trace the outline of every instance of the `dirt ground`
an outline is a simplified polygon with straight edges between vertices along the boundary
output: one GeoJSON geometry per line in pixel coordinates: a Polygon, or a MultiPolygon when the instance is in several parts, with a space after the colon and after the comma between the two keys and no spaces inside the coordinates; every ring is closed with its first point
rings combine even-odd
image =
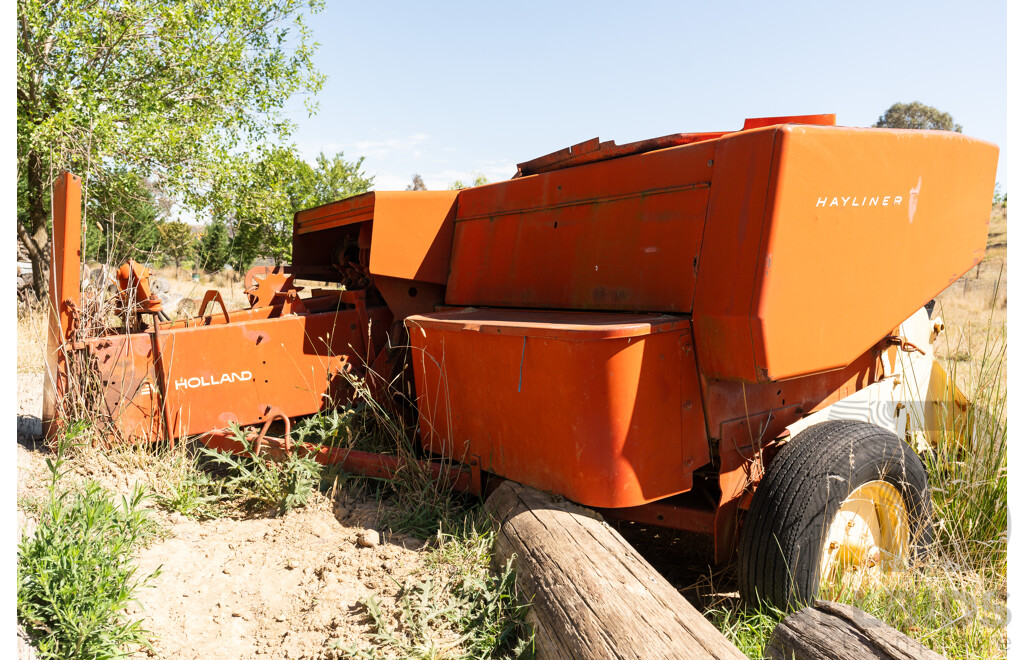
{"type": "MultiPolygon", "coordinates": [[[[137,558],[141,575],[161,570],[142,591],[130,614],[144,618],[146,627],[153,635],[156,655],[166,658],[335,658],[335,647],[365,646],[367,627],[356,602],[373,594],[381,601],[394,600],[404,579],[423,571],[423,542],[400,534],[382,538],[379,544],[364,548],[357,541],[379,515],[374,503],[341,501],[335,504],[318,493],[311,505],[283,516],[196,522],[175,513],[152,512],[167,536],[144,549],[137,558]]],[[[30,439],[39,433],[42,374],[18,374],[18,499],[42,496],[47,476],[44,450],[30,439]]],[[[113,491],[125,493],[146,475],[129,473],[98,457],[94,461],[76,462],[75,477],[96,479],[113,491]]],[[[34,523],[18,506],[19,530],[34,523]]]]}

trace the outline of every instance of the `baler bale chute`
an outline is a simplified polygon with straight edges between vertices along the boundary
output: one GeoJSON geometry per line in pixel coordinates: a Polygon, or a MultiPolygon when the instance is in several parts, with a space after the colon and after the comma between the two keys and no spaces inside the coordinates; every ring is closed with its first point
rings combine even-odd
{"type": "MultiPolygon", "coordinates": [[[[846,563],[884,567],[909,559],[930,537],[927,478],[912,445],[935,441],[950,415],[966,404],[933,357],[932,346],[943,324],[925,304],[983,259],[998,148],[959,133],[837,127],[834,114],[748,120],[740,131],[680,134],[624,145],[592,140],[520,165],[513,179],[458,192],[369,192],[295,214],[292,265],[255,269],[245,276],[251,307],[228,311],[217,292],[209,292],[196,319],[161,322],[150,314],[145,329],[85,338],[63,324],[58,345],[86,355],[103,389],[104,416],[110,436],[148,442],[198,436],[208,445],[241,450],[226,428],[244,425],[268,452],[307,451],[356,473],[379,474],[397,468],[397,458],[292,445],[289,437],[267,437],[270,422],[315,414],[338,399],[352,378],[374,373],[385,384],[413,372],[403,387],[415,402],[423,461],[439,476],[475,493],[503,478],[558,494],[610,517],[713,535],[716,562],[729,561],[740,546],[740,591],[784,606],[813,596],[822,580],[846,563]],[[299,280],[333,283],[303,290],[299,280]]],[[[73,305],[74,282],[56,290],[55,309],[73,305]]],[[[55,216],[55,233],[76,222],[72,208],[55,216]]],[[[58,279],[78,267],[55,258],[58,279]]],[[[50,413],[47,428],[58,428],[60,416],[50,413]]]]}

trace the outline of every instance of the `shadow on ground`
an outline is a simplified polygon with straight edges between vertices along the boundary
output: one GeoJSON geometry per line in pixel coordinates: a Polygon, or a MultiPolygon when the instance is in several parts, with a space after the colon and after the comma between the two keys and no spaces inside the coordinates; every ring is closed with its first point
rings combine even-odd
{"type": "Polygon", "coordinates": [[[706,535],[625,522],[612,523],[627,541],[692,604],[701,611],[716,608],[731,608],[739,602],[735,561],[719,568],[713,565],[713,539],[706,535]]]}

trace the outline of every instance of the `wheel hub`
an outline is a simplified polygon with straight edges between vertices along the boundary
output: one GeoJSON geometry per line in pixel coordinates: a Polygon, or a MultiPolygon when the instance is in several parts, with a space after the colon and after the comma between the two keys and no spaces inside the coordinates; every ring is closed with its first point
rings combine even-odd
{"type": "Polygon", "coordinates": [[[897,489],[886,481],[876,480],[865,483],[853,491],[843,502],[827,531],[824,542],[820,569],[822,583],[848,569],[861,570],[887,570],[905,562],[909,554],[909,531],[907,509],[897,489]]]}

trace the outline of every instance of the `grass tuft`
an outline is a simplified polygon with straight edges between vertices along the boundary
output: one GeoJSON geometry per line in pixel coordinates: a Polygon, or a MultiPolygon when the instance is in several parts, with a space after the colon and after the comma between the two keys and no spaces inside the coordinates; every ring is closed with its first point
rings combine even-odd
{"type": "Polygon", "coordinates": [[[429,573],[420,579],[407,581],[402,587],[394,610],[387,609],[373,596],[358,602],[370,624],[372,647],[354,646],[340,650],[344,657],[359,658],[397,657],[414,658],[528,658],[533,656],[533,631],[525,621],[528,609],[517,589],[511,560],[492,574],[490,570],[494,534],[479,510],[465,517],[457,534],[438,533],[436,546],[427,557],[429,573]]]}

